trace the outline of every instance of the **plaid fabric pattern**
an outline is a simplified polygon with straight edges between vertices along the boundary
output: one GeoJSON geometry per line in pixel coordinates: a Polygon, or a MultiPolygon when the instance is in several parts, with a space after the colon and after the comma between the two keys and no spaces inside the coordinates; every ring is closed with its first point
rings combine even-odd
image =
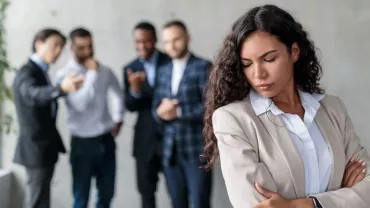
{"type": "Polygon", "coordinates": [[[173,146],[176,142],[176,149],[178,156],[182,157],[192,163],[198,164],[201,162],[200,158],[204,145],[204,139],[202,133],[203,126],[204,98],[204,89],[208,82],[211,63],[208,61],[191,55],[188,62],[181,81],[180,84],[177,95],[171,94],[172,62],[160,69],[157,78],[157,84],[154,95],[153,108],[153,114],[157,121],[162,123],[164,127],[163,158],[163,165],[168,165],[173,152],[173,146]],[[181,110],[181,117],[172,121],[163,121],[155,113],[163,98],[178,99],[181,110]]]}

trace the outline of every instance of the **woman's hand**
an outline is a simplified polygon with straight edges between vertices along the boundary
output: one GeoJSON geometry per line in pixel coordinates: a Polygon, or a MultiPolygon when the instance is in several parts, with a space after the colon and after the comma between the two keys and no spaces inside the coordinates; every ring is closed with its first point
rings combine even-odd
{"type": "MultiPolygon", "coordinates": [[[[259,183],[256,183],[256,188],[258,192],[267,198],[266,200],[257,204],[252,207],[255,208],[297,208],[295,207],[302,208],[314,208],[313,204],[312,199],[309,198],[293,200],[288,200],[282,197],[277,193],[271,191],[262,187],[259,183]]],[[[349,188],[353,186],[364,179],[366,174],[366,163],[362,160],[355,160],[353,157],[347,164],[342,182],[342,187],[346,187],[349,188]]]]}
{"type": "Polygon", "coordinates": [[[362,160],[358,160],[358,161],[354,158],[352,158],[348,163],[345,170],[344,176],[342,180],[342,188],[346,187],[349,188],[350,188],[356,184],[364,179],[366,174],[366,163],[362,160]]]}
{"type": "Polygon", "coordinates": [[[259,183],[256,183],[256,188],[260,194],[261,194],[267,198],[268,199],[264,201],[257,204],[252,207],[255,208],[314,208],[313,202],[312,199],[308,198],[295,200],[288,200],[282,197],[277,193],[271,191],[262,187],[259,183]]]}

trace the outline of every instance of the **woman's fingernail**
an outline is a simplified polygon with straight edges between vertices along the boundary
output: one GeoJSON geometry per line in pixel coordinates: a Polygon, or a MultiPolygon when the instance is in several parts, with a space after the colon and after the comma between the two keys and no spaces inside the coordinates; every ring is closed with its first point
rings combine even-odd
{"type": "Polygon", "coordinates": [[[364,170],[361,172],[365,173],[366,171],[366,169],[362,169],[364,170]]]}
{"type": "Polygon", "coordinates": [[[366,164],[366,162],[364,162],[363,161],[362,166],[365,166],[366,164]]]}
{"type": "Polygon", "coordinates": [[[363,163],[364,161],[363,160],[359,160],[358,163],[363,163]]]}

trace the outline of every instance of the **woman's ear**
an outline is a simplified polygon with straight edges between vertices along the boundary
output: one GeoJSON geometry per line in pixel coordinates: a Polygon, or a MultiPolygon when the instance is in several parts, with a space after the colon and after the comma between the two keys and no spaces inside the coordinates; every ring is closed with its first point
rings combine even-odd
{"type": "Polygon", "coordinates": [[[297,43],[294,43],[291,48],[291,57],[293,61],[293,62],[297,62],[299,58],[300,55],[300,51],[299,47],[297,43]]]}

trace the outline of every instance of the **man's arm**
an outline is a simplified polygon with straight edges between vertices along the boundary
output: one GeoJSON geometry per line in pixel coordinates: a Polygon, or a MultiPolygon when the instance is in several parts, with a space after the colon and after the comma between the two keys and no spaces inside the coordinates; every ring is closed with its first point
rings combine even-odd
{"type": "Polygon", "coordinates": [[[88,104],[94,101],[95,94],[96,90],[96,82],[99,71],[98,73],[96,70],[88,70],[86,74],[85,73],[85,78],[83,84],[83,86],[77,91],[73,93],[70,93],[66,98],[71,106],[76,110],[79,111],[84,111],[88,104]]]}
{"type": "Polygon", "coordinates": [[[28,100],[28,104],[30,105],[43,106],[47,105],[52,101],[60,97],[65,95],[62,91],[59,84],[55,87],[50,85],[48,86],[40,86],[37,82],[35,74],[33,74],[32,70],[25,69],[25,70],[20,70],[18,76],[20,76],[20,87],[19,89],[22,96],[24,100],[28,100]]]}
{"type": "Polygon", "coordinates": [[[125,91],[125,106],[128,110],[133,112],[141,109],[144,107],[144,103],[142,102],[144,98],[142,94],[133,92],[130,86],[128,79],[127,67],[126,67],[124,68],[123,69],[123,76],[125,91]]]}
{"type": "Polygon", "coordinates": [[[178,110],[178,113],[179,119],[184,120],[189,120],[202,121],[204,116],[204,107],[205,93],[205,89],[208,84],[209,78],[209,73],[211,65],[211,64],[212,63],[208,62],[204,65],[203,71],[201,71],[198,77],[198,95],[201,96],[201,102],[193,104],[184,104],[180,103],[178,110]]]}
{"type": "Polygon", "coordinates": [[[163,93],[163,87],[165,83],[162,83],[162,79],[161,76],[163,76],[161,71],[158,70],[158,74],[156,88],[155,86],[154,92],[152,104],[152,114],[156,122],[157,121],[159,123],[165,122],[165,121],[161,119],[157,113],[157,109],[160,105],[162,101],[163,98],[165,98],[165,96],[163,93]]]}
{"type": "Polygon", "coordinates": [[[124,98],[122,90],[120,86],[119,82],[116,77],[110,69],[109,68],[110,79],[109,77],[109,82],[110,86],[109,86],[113,93],[112,100],[112,104],[113,102],[114,109],[112,113],[112,118],[115,123],[121,123],[123,119],[124,111],[124,98]]]}

